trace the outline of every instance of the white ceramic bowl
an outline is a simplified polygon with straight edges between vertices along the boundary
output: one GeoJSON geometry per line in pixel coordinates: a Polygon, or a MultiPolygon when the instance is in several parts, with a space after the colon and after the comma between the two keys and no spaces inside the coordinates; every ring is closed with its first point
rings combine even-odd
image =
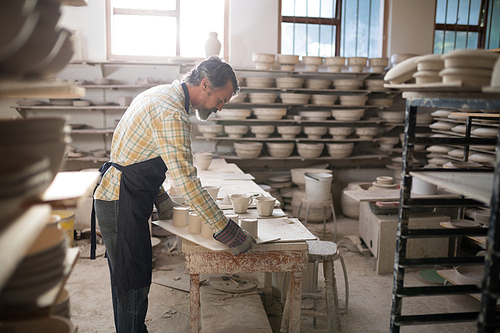
{"type": "Polygon", "coordinates": [[[275,126],[271,125],[252,125],[254,126],[250,126],[250,131],[258,138],[266,138],[270,136],[275,130],[275,126]]]}
{"type": "Polygon", "coordinates": [[[321,65],[323,61],[323,57],[311,56],[303,56],[302,59],[302,63],[305,65],[317,65],[317,66],[321,65]]]}
{"type": "Polygon", "coordinates": [[[348,57],[347,60],[347,65],[350,66],[366,66],[367,64],[367,57],[348,57]]]}
{"type": "Polygon", "coordinates": [[[281,64],[292,64],[294,65],[300,63],[299,56],[295,55],[288,55],[278,54],[278,62],[281,64]]]}
{"type": "Polygon", "coordinates": [[[345,57],[341,57],[337,56],[335,57],[326,57],[324,60],[324,62],[326,66],[344,66],[346,62],[345,57]]]}
{"type": "Polygon", "coordinates": [[[275,56],[274,54],[260,53],[252,53],[252,61],[255,63],[267,63],[271,64],[275,62],[275,56]]]}
{"type": "Polygon", "coordinates": [[[307,79],[305,82],[305,87],[311,89],[327,89],[330,87],[331,83],[331,81],[330,80],[318,79],[307,79]]]}
{"type": "Polygon", "coordinates": [[[280,70],[285,71],[295,71],[295,69],[296,65],[294,64],[281,64],[280,66],[280,70]]]}
{"type": "Polygon", "coordinates": [[[286,139],[291,139],[295,138],[296,135],[300,133],[302,129],[301,126],[277,126],[277,132],[282,135],[283,138],[286,139]]]}
{"type": "Polygon", "coordinates": [[[364,80],[364,84],[368,90],[383,90],[384,88],[385,81],[383,80],[374,79],[364,80]]]}
{"type": "Polygon", "coordinates": [[[405,112],[403,111],[381,111],[377,113],[379,117],[391,123],[401,123],[405,121],[405,112]]]}
{"type": "Polygon", "coordinates": [[[251,114],[251,109],[222,109],[216,113],[219,118],[233,120],[242,120],[248,118],[251,114]]]}
{"type": "Polygon", "coordinates": [[[269,154],[274,157],[278,157],[282,158],[287,157],[291,155],[295,146],[295,143],[291,142],[292,143],[275,143],[267,142],[266,144],[269,154]]]}
{"type": "Polygon", "coordinates": [[[305,127],[303,128],[303,132],[307,135],[309,139],[321,139],[321,137],[327,133],[328,128],[326,127],[316,126],[318,127],[305,127]]]}
{"type": "Polygon", "coordinates": [[[331,157],[340,158],[344,158],[350,156],[352,152],[354,147],[354,143],[329,143],[328,142],[327,147],[328,152],[331,157]]]}
{"type": "Polygon", "coordinates": [[[304,83],[304,79],[300,78],[292,78],[286,77],[284,78],[277,78],[276,81],[276,86],[279,88],[300,88],[302,87],[304,83]]]}
{"type": "Polygon", "coordinates": [[[484,50],[464,49],[458,50],[453,50],[441,56],[444,61],[445,68],[467,68],[471,69],[473,68],[478,69],[476,68],[492,69],[496,61],[500,57],[497,53],[484,50]]]}
{"type": "Polygon", "coordinates": [[[359,128],[355,128],[355,134],[359,136],[361,140],[362,139],[370,139],[378,134],[378,128],[376,127],[357,127],[359,128]]]}
{"type": "Polygon", "coordinates": [[[248,132],[248,126],[240,125],[225,125],[224,128],[224,132],[231,138],[240,138],[248,132]]]}
{"type": "Polygon", "coordinates": [[[307,72],[317,72],[319,68],[319,66],[317,65],[305,65],[304,67],[304,71],[307,72]]]}
{"type": "Polygon", "coordinates": [[[381,57],[383,58],[369,58],[368,61],[368,65],[371,67],[380,67],[384,68],[388,66],[389,62],[389,59],[385,57],[381,57]]]}
{"type": "Polygon", "coordinates": [[[275,93],[249,93],[249,99],[251,103],[255,103],[270,104],[275,102],[276,100],[277,94],[275,93]]]}
{"type": "Polygon", "coordinates": [[[415,79],[417,84],[421,84],[432,83],[440,82],[443,80],[442,79],[439,74],[439,71],[435,71],[428,70],[424,71],[418,71],[412,75],[415,79]]]}
{"type": "Polygon", "coordinates": [[[446,68],[438,73],[442,78],[443,83],[463,82],[471,86],[489,86],[491,78],[491,69],[471,68],[446,68]]]}
{"type": "Polygon", "coordinates": [[[307,104],[311,96],[310,94],[281,93],[280,96],[284,104],[307,104]]]}
{"type": "Polygon", "coordinates": [[[368,96],[349,95],[339,96],[340,103],[341,105],[348,106],[364,106],[368,100],[368,96]]]}
{"type": "Polygon", "coordinates": [[[272,87],[275,83],[275,79],[273,78],[259,77],[247,77],[246,80],[246,85],[247,87],[258,88],[265,88],[272,87]]]}
{"type": "Polygon", "coordinates": [[[333,139],[338,140],[342,140],[344,139],[352,133],[352,128],[350,127],[329,127],[328,130],[330,135],[332,135],[333,139]]]}
{"type": "Polygon", "coordinates": [[[322,143],[299,143],[301,142],[297,143],[297,149],[299,156],[306,158],[314,158],[319,157],[322,153],[324,148],[324,144],[322,143]]]}
{"type": "Polygon", "coordinates": [[[334,105],[336,101],[338,98],[338,96],[334,95],[312,94],[314,95],[311,95],[311,103],[317,105],[334,105]]]}
{"type": "Polygon", "coordinates": [[[363,84],[363,80],[349,79],[336,79],[338,80],[333,80],[333,86],[338,90],[356,90],[360,88],[363,84]]]}
{"type": "Polygon", "coordinates": [[[417,69],[419,72],[424,71],[439,71],[443,69],[444,69],[444,61],[441,54],[429,54],[427,55],[421,56],[417,61],[417,69]]]}
{"type": "Polygon", "coordinates": [[[330,112],[328,111],[299,111],[299,113],[305,120],[322,121],[327,120],[328,117],[330,117],[330,112]]]}
{"type": "Polygon", "coordinates": [[[342,121],[356,121],[360,120],[363,116],[365,111],[364,109],[349,109],[345,110],[341,109],[336,109],[338,110],[332,110],[331,113],[335,120],[342,121]]]}
{"type": "Polygon", "coordinates": [[[257,119],[266,120],[278,120],[285,116],[287,112],[287,108],[254,108],[252,112],[256,115],[257,119]]]}
{"type": "Polygon", "coordinates": [[[259,156],[261,152],[263,145],[261,142],[244,142],[240,143],[238,142],[234,142],[234,145],[235,151],[238,157],[243,158],[255,158],[259,156]]]}
{"type": "Polygon", "coordinates": [[[228,103],[241,103],[245,102],[246,99],[248,95],[249,94],[240,92],[237,96],[231,99],[228,103]]]}
{"type": "Polygon", "coordinates": [[[341,69],[345,66],[328,66],[327,70],[329,71],[327,72],[335,73],[339,73],[343,70],[341,69]]]}
{"type": "Polygon", "coordinates": [[[223,130],[223,125],[217,124],[198,124],[198,131],[202,133],[204,138],[213,138],[217,137],[218,133],[222,132],[223,130]]]}
{"type": "Polygon", "coordinates": [[[354,73],[362,73],[363,71],[364,66],[348,66],[349,72],[354,73]]]}

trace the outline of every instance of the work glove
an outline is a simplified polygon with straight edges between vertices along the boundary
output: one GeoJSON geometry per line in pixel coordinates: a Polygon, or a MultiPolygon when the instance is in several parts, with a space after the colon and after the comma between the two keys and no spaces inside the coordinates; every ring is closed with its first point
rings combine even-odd
{"type": "Polygon", "coordinates": [[[236,255],[244,253],[250,250],[253,244],[257,243],[256,242],[252,235],[243,229],[230,218],[227,226],[219,233],[213,235],[214,239],[224,244],[228,245],[229,249],[228,250],[231,254],[236,255]]]}
{"type": "Polygon", "coordinates": [[[178,206],[182,205],[176,202],[171,199],[167,192],[165,192],[159,195],[158,195],[155,201],[155,205],[157,210],[159,220],[163,220],[172,219],[173,215],[173,207],[178,206]]]}

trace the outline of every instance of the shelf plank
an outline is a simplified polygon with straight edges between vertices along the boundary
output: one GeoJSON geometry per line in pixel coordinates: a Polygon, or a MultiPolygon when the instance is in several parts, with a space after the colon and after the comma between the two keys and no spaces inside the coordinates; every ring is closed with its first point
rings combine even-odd
{"type": "Polygon", "coordinates": [[[113,128],[107,128],[105,129],[77,129],[71,130],[71,134],[113,134],[115,129],[113,128]]]}
{"type": "Polygon", "coordinates": [[[36,109],[41,110],[90,110],[88,111],[102,109],[117,110],[121,110],[125,111],[128,107],[127,106],[107,105],[102,105],[80,106],[71,106],[47,105],[44,105],[40,106],[12,106],[12,108],[15,108],[19,110],[36,109]]]}
{"type": "Polygon", "coordinates": [[[219,122],[241,122],[272,123],[288,123],[292,124],[297,123],[295,124],[308,123],[315,123],[338,124],[379,124],[383,123],[383,120],[379,118],[375,118],[366,120],[350,121],[342,121],[329,119],[320,121],[314,120],[301,120],[287,119],[271,120],[255,119],[251,118],[241,119],[235,119],[213,118],[209,118],[208,121],[219,122]]]}
{"type": "Polygon", "coordinates": [[[70,84],[66,81],[61,81],[55,80],[51,81],[47,80],[11,80],[8,79],[0,81],[0,96],[10,98],[80,98],[85,96],[85,88],[70,84]]]}
{"type": "Polygon", "coordinates": [[[489,206],[493,190],[492,188],[493,180],[493,172],[489,173],[489,172],[439,172],[413,171],[409,174],[416,178],[429,182],[449,191],[480,201],[489,206]]]}
{"type": "Polygon", "coordinates": [[[17,266],[21,261],[25,254],[37,238],[42,229],[44,228],[51,211],[51,206],[43,203],[38,205],[34,205],[29,208],[9,225],[0,233],[0,252],[4,254],[0,256],[0,291],[6,283],[17,266]]]}
{"type": "MultiPolygon", "coordinates": [[[[383,155],[381,154],[379,155],[367,155],[351,156],[343,158],[339,158],[328,156],[322,156],[314,158],[306,158],[299,156],[291,156],[283,158],[279,157],[265,156],[260,156],[251,160],[299,160],[303,161],[308,160],[349,160],[372,159],[381,159],[390,157],[386,154],[383,155]]],[[[245,158],[241,158],[235,155],[220,155],[219,157],[224,159],[231,160],[248,160],[245,158]]]]}
{"type": "Polygon", "coordinates": [[[87,89],[146,89],[157,86],[158,85],[165,84],[167,83],[156,83],[158,84],[139,85],[135,85],[115,84],[102,85],[94,84],[84,84],[80,86],[87,89]]]}
{"type": "MultiPolygon", "coordinates": [[[[308,108],[312,108],[316,109],[318,108],[325,109],[323,108],[334,109],[378,109],[382,110],[388,108],[388,106],[370,105],[354,106],[342,105],[338,104],[330,105],[303,104],[296,104],[274,103],[253,103],[249,102],[237,103],[232,102],[227,104],[226,105],[227,110],[233,106],[244,106],[252,108],[252,107],[256,107],[260,106],[265,107],[274,107],[289,108],[293,107],[308,108]]],[[[302,111],[307,111],[306,109],[302,111]]]]}
{"type": "Polygon", "coordinates": [[[49,203],[54,206],[61,206],[72,207],[76,206],[81,198],[89,195],[97,183],[100,177],[100,172],[96,171],[75,172],[71,172],[59,172],[49,187],[42,196],[42,202],[49,203]]]}
{"type": "Polygon", "coordinates": [[[270,137],[266,138],[248,137],[235,138],[225,137],[208,138],[201,136],[196,136],[196,139],[210,141],[220,141],[218,140],[227,141],[254,141],[273,142],[277,141],[290,142],[377,142],[383,139],[382,137],[378,137],[369,139],[370,140],[355,138],[349,139],[349,138],[342,140],[336,140],[332,138],[310,139],[306,137],[297,137],[293,139],[285,139],[281,137],[270,137]]]}

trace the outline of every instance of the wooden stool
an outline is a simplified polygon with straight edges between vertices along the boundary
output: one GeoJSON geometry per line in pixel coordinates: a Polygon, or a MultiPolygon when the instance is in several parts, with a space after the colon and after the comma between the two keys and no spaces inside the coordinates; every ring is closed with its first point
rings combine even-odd
{"type": "Polygon", "coordinates": [[[335,233],[334,237],[334,241],[336,244],[337,231],[336,218],[332,199],[330,196],[330,200],[318,202],[319,201],[311,201],[305,198],[302,199],[298,210],[297,217],[300,218],[300,214],[302,206],[304,203],[306,206],[305,225],[307,225],[307,222],[310,208],[311,204],[313,204],[317,206],[322,206],[324,210],[324,216],[323,214],[324,219],[323,226],[323,238],[325,238],[326,232],[326,218],[327,216],[326,211],[327,207],[331,209],[334,223],[335,233]]]}
{"type": "MultiPolygon", "coordinates": [[[[349,297],[348,278],[344,260],[337,248],[337,244],[333,242],[323,241],[307,241],[309,248],[309,262],[323,262],[323,267],[325,283],[326,314],[316,312],[317,298],[322,298],[322,295],[305,293],[301,294],[304,296],[315,297],[313,310],[302,310],[302,314],[307,314],[314,315],[314,328],[316,325],[316,317],[319,315],[327,317],[328,327],[328,332],[340,332],[340,313],[336,279],[334,268],[334,261],[340,259],[343,271],[345,283],[345,313],[348,313],[348,301],[349,297]]],[[[289,302],[287,296],[283,312],[283,317],[281,325],[281,332],[286,332],[288,325],[289,302]]]]}

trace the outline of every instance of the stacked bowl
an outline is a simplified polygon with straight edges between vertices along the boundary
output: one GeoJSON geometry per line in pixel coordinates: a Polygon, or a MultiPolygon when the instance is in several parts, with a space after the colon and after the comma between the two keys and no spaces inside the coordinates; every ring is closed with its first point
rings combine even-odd
{"type": "Polygon", "coordinates": [[[321,65],[323,61],[323,57],[313,56],[303,56],[302,59],[302,63],[306,66],[304,67],[306,72],[317,72],[319,68],[319,65],[321,65]]]}
{"type": "Polygon", "coordinates": [[[242,125],[225,125],[224,128],[224,132],[231,138],[240,138],[248,132],[248,126],[242,125]]]}
{"type": "Polygon", "coordinates": [[[312,95],[306,94],[285,93],[281,93],[280,96],[284,104],[307,104],[311,96],[312,95]]]}
{"type": "Polygon", "coordinates": [[[447,53],[442,56],[444,63],[444,70],[440,71],[439,74],[442,78],[443,83],[461,82],[470,86],[474,86],[478,87],[485,86],[489,86],[491,78],[493,66],[499,57],[497,53],[481,50],[476,50],[467,49],[463,50],[455,50],[447,53]]]}
{"type": "Polygon", "coordinates": [[[313,127],[304,127],[303,130],[304,134],[306,134],[310,140],[311,139],[317,140],[322,138],[322,136],[326,134],[328,129],[327,127],[317,126],[313,127]]]}
{"type": "Polygon", "coordinates": [[[339,121],[356,121],[360,120],[363,116],[365,111],[364,109],[335,109],[337,110],[332,110],[331,113],[332,117],[339,121]]]}
{"type": "Polygon", "coordinates": [[[259,119],[264,120],[278,120],[282,118],[286,115],[288,109],[284,108],[254,108],[253,111],[254,115],[259,119]]]}
{"type": "Polygon", "coordinates": [[[275,80],[274,78],[260,77],[248,77],[245,79],[247,87],[252,88],[267,88],[271,87],[275,84],[275,80]]]}
{"type": "Polygon", "coordinates": [[[360,139],[365,140],[370,140],[375,136],[378,134],[378,127],[357,127],[359,128],[355,128],[355,134],[359,136],[360,139]]]}
{"type": "Polygon", "coordinates": [[[333,86],[338,90],[356,90],[360,88],[363,84],[363,80],[351,79],[336,79],[338,80],[333,80],[333,86]]]}
{"type": "Polygon", "coordinates": [[[347,64],[349,68],[349,71],[355,73],[360,73],[364,70],[363,69],[367,64],[368,57],[348,57],[347,60],[347,64]]]}
{"type": "Polygon", "coordinates": [[[301,131],[302,130],[301,126],[277,126],[277,130],[279,134],[281,134],[284,139],[294,139],[296,135],[298,135],[301,131]]]}
{"type": "Polygon", "coordinates": [[[368,64],[372,73],[382,73],[388,65],[389,61],[389,59],[385,57],[381,57],[383,58],[369,58],[368,60],[368,64]]]}
{"type": "Polygon", "coordinates": [[[311,89],[327,89],[330,87],[331,83],[331,81],[330,80],[320,79],[307,79],[305,82],[305,87],[311,89]]]}
{"type": "Polygon", "coordinates": [[[253,53],[252,56],[252,60],[255,64],[257,70],[269,70],[274,63],[275,61],[275,55],[273,54],[259,53],[253,53]]]}
{"type": "Polygon", "coordinates": [[[273,134],[275,130],[275,126],[271,125],[252,125],[254,126],[250,126],[251,133],[255,135],[256,138],[267,138],[272,134],[273,134]]]}
{"type": "Polygon", "coordinates": [[[280,143],[275,143],[267,142],[266,144],[269,154],[274,157],[284,158],[285,157],[289,157],[292,153],[295,145],[296,144],[292,142],[280,143]]]}
{"type": "Polygon", "coordinates": [[[277,78],[275,79],[276,83],[276,87],[286,89],[289,88],[301,88],[304,83],[304,79],[300,78],[294,78],[286,77],[284,78],[277,78]]]}
{"type": "Polygon", "coordinates": [[[327,149],[330,156],[336,158],[344,158],[350,156],[352,152],[354,147],[354,143],[328,143],[327,145],[327,149]]]}
{"type": "MultiPolygon", "coordinates": [[[[219,135],[217,134],[223,131],[223,125],[217,124],[198,124],[198,131],[202,133],[203,137],[208,138],[215,138],[219,135]]],[[[220,111],[219,112],[219,113],[223,111],[224,110],[220,111]]]]}
{"type": "Polygon", "coordinates": [[[352,128],[350,127],[329,127],[328,130],[330,135],[332,135],[333,139],[336,140],[343,140],[347,138],[352,132],[352,128]]]}
{"type": "Polygon", "coordinates": [[[433,83],[437,82],[441,82],[441,78],[439,72],[444,69],[444,61],[440,54],[433,54],[419,57],[417,61],[417,72],[413,74],[417,84],[433,83]]]}
{"type": "Polygon", "coordinates": [[[314,94],[312,95],[311,96],[311,103],[315,105],[334,105],[338,97],[335,95],[328,95],[318,94],[314,94]]]}
{"type": "Polygon", "coordinates": [[[317,121],[321,122],[322,121],[327,120],[327,118],[332,114],[328,111],[299,111],[300,116],[306,120],[317,121]]]}
{"type": "Polygon", "coordinates": [[[345,64],[345,57],[326,57],[324,61],[328,69],[328,72],[341,72],[341,71],[345,64]]]}
{"type": "Polygon", "coordinates": [[[248,159],[256,158],[260,155],[263,145],[261,142],[234,142],[234,146],[237,156],[241,158],[248,159]]]}
{"type": "Polygon", "coordinates": [[[286,55],[278,54],[278,61],[280,64],[280,69],[286,71],[294,71],[295,69],[295,65],[299,63],[300,63],[299,56],[293,55],[286,55]]]}
{"type": "Polygon", "coordinates": [[[339,97],[340,103],[341,105],[346,106],[364,106],[368,100],[368,96],[352,95],[344,95],[339,97]]]}
{"type": "Polygon", "coordinates": [[[306,158],[314,158],[319,157],[322,153],[324,148],[324,144],[322,143],[299,143],[301,142],[297,143],[297,149],[299,156],[306,158]]]}
{"type": "Polygon", "coordinates": [[[251,103],[262,104],[270,104],[275,103],[277,97],[277,93],[249,93],[249,98],[251,103]]]}

